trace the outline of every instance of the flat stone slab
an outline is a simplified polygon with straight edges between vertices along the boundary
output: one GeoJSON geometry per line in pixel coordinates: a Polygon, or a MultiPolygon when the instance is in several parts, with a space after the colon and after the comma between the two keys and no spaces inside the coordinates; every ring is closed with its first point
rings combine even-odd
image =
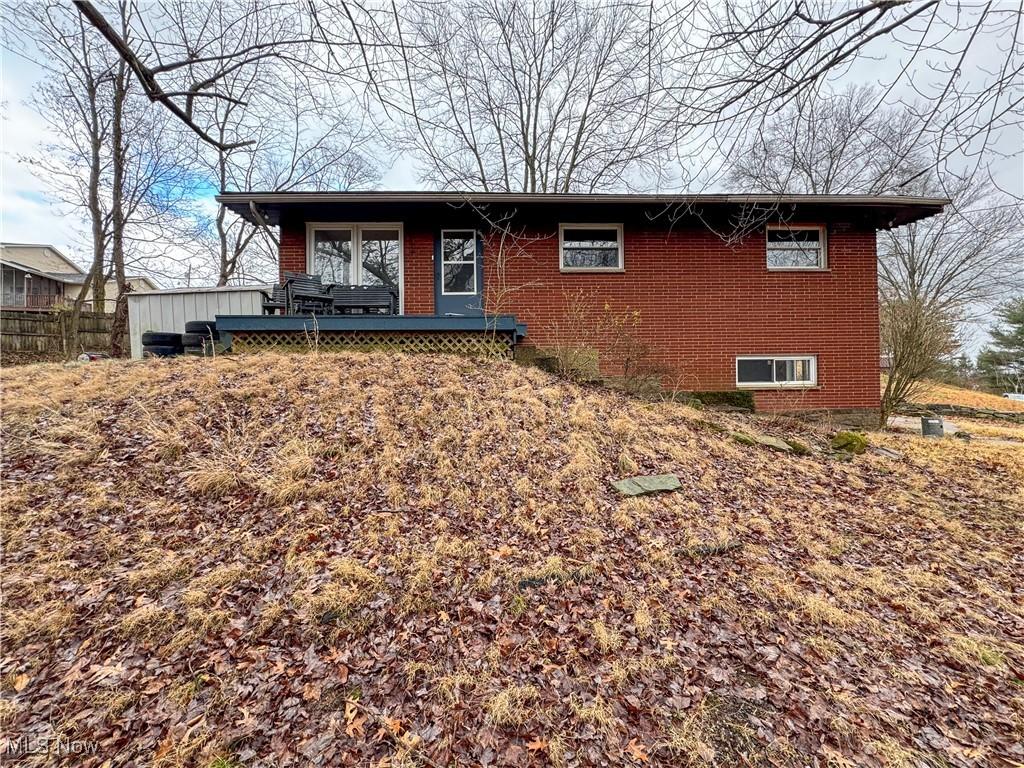
{"type": "Polygon", "coordinates": [[[742,432],[730,432],[730,437],[735,441],[741,444],[751,446],[756,445],[756,440],[751,436],[742,432]]]}
{"type": "Polygon", "coordinates": [[[872,446],[868,450],[872,453],[894,460],[900,460],[904,458],[903,454],[897,451],[884,447],[876,447],[872,446]]]}
{"type": "Polygon", "coordinates": [[[681,482],[676,474],[663,474],[662,475],[638,476],[621,479],[612,483],[613,487],[624,495],[635,496],[660,492],[672,491],[681,488],[681,482]]]}
{"type": "Polygon", "coordinates": [[[763,435],[756,435],[754,438],[758,444],[779,452],[786,453],[793,453],[793,448],[782,440],[771,436],[763,435]]]}
{"type": "Polygon", "coordinates": [[[794,453],[793,448],[789,444],[782,440],[771,436],[763,435],[753,435],[742,432],[731,432],[730,437],[735,441],[741,444],[750,446],[759,445],[783,453],[794,453]]]}

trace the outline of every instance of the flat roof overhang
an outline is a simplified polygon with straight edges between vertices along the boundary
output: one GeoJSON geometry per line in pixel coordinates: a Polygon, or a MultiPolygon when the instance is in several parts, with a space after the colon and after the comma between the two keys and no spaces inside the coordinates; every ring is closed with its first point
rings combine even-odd
{"type": "Polygon", "coordinates": [[[283,212],[309,207],[361,206],[374,205],[397,213],[403,210],[447,207],[451,209],[476,205],[514,205],[523,212],[557,206],[570,206],[575,210],[594,208],[595,213],[608,206],[648,206],[648,212],[661,210],[674,220],[677,215],[702,215],[717,210],[722,213],[747,208],[786,208],[787,216],[799,218],[801,211],[828,211],[834,216],[845,214],[872,224],[878,229],[886,229],[914,222],[942,212],[949,199],[911,196],[772,194],[616,194],[467,192],[402,191],[362,191],[358,192],[228,192],[216,196],[216,200],[238,215],[254,223],[260,223],[261,218],[269,225],[279,225],[283,212]]]}

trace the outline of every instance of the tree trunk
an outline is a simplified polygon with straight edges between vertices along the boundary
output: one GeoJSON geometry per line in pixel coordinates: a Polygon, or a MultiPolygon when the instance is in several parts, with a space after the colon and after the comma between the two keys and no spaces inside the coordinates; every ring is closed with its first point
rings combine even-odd
{"type": "Polygon", "coordinates": [[[88,208],[92,234],[93,257],[91,267],[75,300],[64,328],[64,349],[65,359],[72,360],[82,351],[79,337],[80,317],[85,299],[91,290],[94,309],[98,300],[102,312],[102,303],[104,299],[103,268],[105,245],[104,223],[99,191],[102,168],[101,149],[102,138],[99,127],[99,116],[96,102],[98,98],[98,88],[94,81],[86,95],[89,100],[92,123],[88,188],[88,208]]]}
{"type": "MultiPolygon", "coordinates": [[[[215,221],[219,243],[219,265],[218,286],[226,286],[234,271],[237,260],[237,255],[233,258],[229,258],[229,251],[228,232],[225,226],[226,207],[221,204],[218,209],[218,214],[215,221]]],[[[220,149],[217,161],[220,192],[226,191],[226,184],[228,155],[226,151],[220,149]]],[[[223,127],[220,132],[223,134],[223,127]]]]}
{"type": "Polygon", "coordinates": [[[129,287],[127,283],[124,262],[124,239],[125,221],[123,200],[124,196],[124,173],[127,151],[124,141],[123,120],[128,88],[128,70],[122,59],[118,67],[114,81],[112,123],[112,145],[113,169],[111,211],[112,260],[117,289],[117,294],[111,331],[111,354],[115,357],[125,357],[124,341],[126,337],[128,320],[127,294],[129,287]]]}

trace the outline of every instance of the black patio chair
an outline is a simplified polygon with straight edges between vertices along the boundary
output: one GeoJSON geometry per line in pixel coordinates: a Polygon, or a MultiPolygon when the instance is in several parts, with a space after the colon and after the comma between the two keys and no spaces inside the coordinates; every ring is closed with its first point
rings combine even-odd
{"type": "Polygon", "coordinates": [[[276,284],[272,286],[270,295],[264,291],[260,291],[263,297],[262,308],[263,314],[270,315],[287,311],[287,293],[285,287],[281,285],[276,284]]]}
{"type": "Polygon", "coordinates": [[[293,273],[285,272],[285,282],[290,312],[298,314],[323,314],[332,312],[332,297],[327,293],[319,275],[311,275],[303,273],[293,273]]]}
{"type": "Polygon", "coordinates": [[[398,311],[398,297],[396,292],[389,288],[380,286],[331,285],[330,294],[333,300],[333,313],[341,315],[364,314],[395,315],[398,311]]]}

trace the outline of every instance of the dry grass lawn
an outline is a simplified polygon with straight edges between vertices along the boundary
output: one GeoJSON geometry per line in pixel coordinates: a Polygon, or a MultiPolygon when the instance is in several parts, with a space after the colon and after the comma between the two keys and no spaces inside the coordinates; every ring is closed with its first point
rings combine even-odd
{"type": "Polygon", "coordinates": [[[1017,765],[1024,760],[1024,446],[871,434],[900,458],[868,453],[846,462],[825,452],[828,433],[799,429],[812,454],[799,458],[735,443],[724,430],[797,430],[782,420],[743,420],[576,386],[502,361],[350,354],[27,366],[2,371],[3,597],[0,714],[5,739],[49,737],[96,742],[89,756],[23,755],[14,764],[189,766],[324,765],[377,766],[924,766],[1017,765]],[[626,473],[679,473],[682,490],[657,496],[620,499],[608,483],[626,473]]]}
{"type": "Polygon", "coordinates": [[[1008,412],[1024,412],[1024,401],[1013,400],[991,393],[967,389],[937,382],[928,381],[920,394],[915,397],[915,401],[925,404],[946,404],[1008,412]]]}

